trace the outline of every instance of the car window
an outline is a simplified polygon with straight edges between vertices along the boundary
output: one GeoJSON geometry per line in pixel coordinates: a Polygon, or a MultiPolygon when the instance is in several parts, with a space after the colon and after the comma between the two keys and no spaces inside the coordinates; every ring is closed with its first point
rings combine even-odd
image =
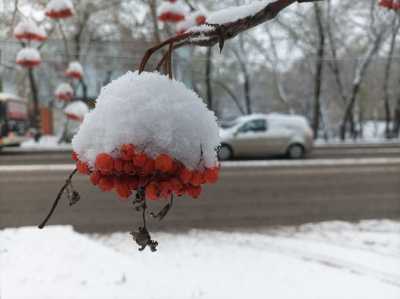
{"type": "Polygon", "coordinates": [[[267,128],[266,120],[260,119],[256,120],[254,120],[246,122],[245,124],[240,127],[238,131],[243,133],[246,132],[265,132],[267,128]]]}

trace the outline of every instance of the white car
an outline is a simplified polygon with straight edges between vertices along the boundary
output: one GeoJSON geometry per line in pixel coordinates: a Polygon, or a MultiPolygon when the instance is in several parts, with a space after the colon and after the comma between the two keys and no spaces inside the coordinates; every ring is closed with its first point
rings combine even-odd
{"type": "Polygon", "coordinates": [[[220,160],[226,160],[241,157],[254,157],[277,156],[285,155],[294,159],[299,159],[304,157],[312,150],[313,144],[313,132],[304,116],[279,114],[254,114],[237,118],[234,122],[223,125],[220,130],[221,144],[219,151],[219,156],[220,160]]]}

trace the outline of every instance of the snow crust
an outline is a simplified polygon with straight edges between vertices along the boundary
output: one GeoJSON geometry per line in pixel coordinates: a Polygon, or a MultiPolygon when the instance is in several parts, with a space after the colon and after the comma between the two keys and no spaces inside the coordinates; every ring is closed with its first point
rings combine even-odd
{"type": "Polygon", "coordinates": [[[74,10],[73,5],[71,1],[69,0],[52,0],[47,4],[46,9],[46,11],[62,11],[68,9],[72,11],[74,10]]]}
{"type": "MultiPolygon", "coordinates": [[[[40,138],[38,142],[37,143],[34,139],[30,139],[21,143],[20,147],[24,150],[35,151],[52,150],[50,151],[57,150],[71,150],[71,145],[69,144],[63,143],[59,144],[58,141],[60,139],[58,136],[50,135],[45,135],[40,138]]],[[[27,169],[24,170],[27,171],[27,169]]]]}
{"type": "Polygon", "coordinates": [[[206,106],[200,97],[182,83],[168,78],[158,73],[149,73],[145,72],[141,74],[129,72],[103,88],[97,100],[96,108],[86,116],[82,125],[72,141],[74,151],[78,154],[79,158],[93,166],[97,154],[104,152],[109,153],[115,157],[118,156],[118,150],[123,143],[131,143],[153,158],[162,153],[168,154],[181,162],[190,169],[215,166],[217,159],[215,148],[219,145],[219,134],[215,115],[206,106]]]}
{"type": "Polygon", "coordinates": [[[72,61],[74,62],[70,62],[66,71],[66,73],[81,73],[79,74],[83,75],[83,68],[79,61],[72,61]]]}
{"type": "Polygon", "coordinates": [[[206,22],[210,24],[222,24],[227,23],[234,22],[240,19],[255,15],[257,12],[261,10],[266,6],[273,1],[269,0],[264,0],[262,1],[253,1],[249,4],[239,6],[235,7],[227,8],[209,14],[206,22]]]}
{"type": "Polygon", "coordinates": [[[0,230],[0,278],[2,282],[2,298],[9,299],[74,299],[103,298],[124,299],[133,298],[148,299],[152,298],[167,299],[205,299],[228,298],[232,299],[255,298],[302,299],[316,298],[331,299],[345,298],[358,299],[398,299],[400,295],[399,277],[400,221],[370,220],[355,224],[337,221],[293,227],[282,227],[256,232],[192,231],[180,234],[155,233],[154,237],[160,242],[158,253],[138,252],[128,233],[116,233],[109,235],[87,235],[76,233],[70,226],[50,226],[41,231],[35,227],[11,228],[0,230]]]}
{"type": "Polygon", "coordinates": [[[187,14],[188,10],[186,6],[178,0],[177,2],[172,3],[168,1],[164,1],[160,4],[158,9],[157,11],[157,15],[161,15],[168,12],[185,15],[187,14]]]}
{"type": "Polygon", "coordinates": [[[55,91],[55,95],[69,94],[73,94],[74,93],[73,89],[70,84],[66,83],[62,83],[58,85],[55,91]]]}
{"type": "Polygon", "coordinates": [[[81,119],[83,119],[85,115],[89,112],[89,108],[88,107],[84,102],[80,101],[76,101],[67,105],[65,109],[64,108],[64,113],[67,114],[74,115],[81,119]]]}
{"type": "Polygon", "coordinates": [[[25,60],[34,61],[41,61],[41,57],[39,52],[38,50],[34,48],[26,47],[27,48],[23,48],[17,53],[17,57],[16,60],[19,61],[27,61],[25,60]]]}
{"type": "Polygon", "coordinates": [[[14,35],[17,36],[27,33],[33,34],[41,37],[45,38],[48,36],[43,28],[38,26],[34,21],[30,19],[26,19],[18,23],[14,30],[14,35]]]}

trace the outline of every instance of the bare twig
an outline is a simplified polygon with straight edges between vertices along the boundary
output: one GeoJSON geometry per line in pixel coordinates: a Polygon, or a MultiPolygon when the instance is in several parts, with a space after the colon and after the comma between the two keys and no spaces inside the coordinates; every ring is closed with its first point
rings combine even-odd
{"type": "Polygon", "coordinates": [[[39,227],[39,229],[45,228],[44,227],[48,221],[51,217],[55,210],[62,196],[67,188],[71,183],[71,181],[74,175],[76,174],[77,170],[78,169],[74,169],[71,173],[62,187],[58,193],[56,198],[48,214],[41,224],[37,227],[39,227]]]}

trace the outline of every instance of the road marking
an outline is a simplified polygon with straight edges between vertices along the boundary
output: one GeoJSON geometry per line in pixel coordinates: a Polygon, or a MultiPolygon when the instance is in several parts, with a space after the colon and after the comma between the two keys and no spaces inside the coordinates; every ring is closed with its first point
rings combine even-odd
{"type": "MultiPolygon", "coordinates": [[[[307,167],[330,166],[340,167],[341,166],[367,166],[382,165],[393,166],[400,165],[400,158],[367,158],[355,159],[325,159],[303,160],[285,160],[263,161],[228,161],[222,163],[222,169],[243,168],[275,168],[280,167],[286,169],[307,167]]],[[[55,165],[8,165],[0,166],[0,173],[13,172],[15,173],[20,172],[32,172],[45,171],[50,172],[71,171],[75,168],[75,164],[57,164],[55,165]]]]}

